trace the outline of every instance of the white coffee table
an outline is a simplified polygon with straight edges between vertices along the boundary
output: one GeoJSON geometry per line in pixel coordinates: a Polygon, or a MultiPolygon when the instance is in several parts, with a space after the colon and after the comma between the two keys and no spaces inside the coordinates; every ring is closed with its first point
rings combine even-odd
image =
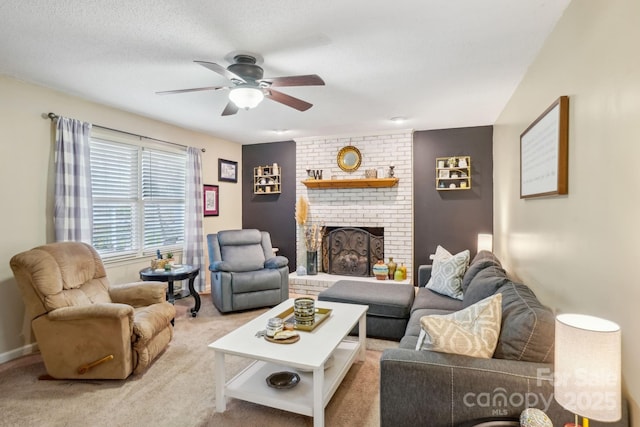
{"type": "Polygon", "coordinates": [[[331,316],[310,332],[299,331],[300,340],[292,344],[276,344],[255,336],[256,332],[266,328],[267,320],[283,312],[293,306],[293,299],[289,299],[260,316],[212,343],[208,346],[215,350],[215,395],[217,412],[225,412],[227,396],[313,417],[315,427],[324,426],[324,410],[357,356],[364,362],[366,346],[366,314],[368,307],[363,305],[316,301],[316,307],[332,309],[331,316]],[[300,383],[291,389],[274,389],[267,385],[266,378],[273,373],[282,371],[296,371],[300,377],[300,383]],[[254,358],[254,362],[225,384],[225,354],[254,358]],[[359,323],[359,338],[347,336],[354,326],[359,323]],[[333,362],[325,371],[325,363],[333,354],[333,362]]]}

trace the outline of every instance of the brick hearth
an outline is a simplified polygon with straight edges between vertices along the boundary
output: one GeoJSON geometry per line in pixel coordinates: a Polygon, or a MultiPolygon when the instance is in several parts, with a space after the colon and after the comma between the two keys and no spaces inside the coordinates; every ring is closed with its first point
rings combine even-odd
{"type": "Polygon", "coordinates": [[[410,280],[409,279],[402,281],[379,281],[374,277],[362,277],[350,276],[332,275],[324,273],[319,273],[316,275],[312,275],[298,276],[295,272],[289,274],[289,292],[293,294],[304,295],[316,295],[331,286],[336,282],[340,280],[349,280],[367,282],[395,283],[410,284],[410,280]]]}

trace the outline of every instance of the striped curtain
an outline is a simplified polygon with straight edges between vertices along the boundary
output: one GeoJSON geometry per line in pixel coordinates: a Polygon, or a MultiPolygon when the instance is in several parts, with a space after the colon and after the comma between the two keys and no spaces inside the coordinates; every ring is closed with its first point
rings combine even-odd
{"type": "Polygon", "coordinates": [[[205,282],[206,270],[204,267],[204,248],[203,217],[203,187],[201,175],[202,165],[201,154],[201,150],[190,146],[187,150],[187,174],[186,181],[185,224],[185,231],[183,253],[183,263],[189,265],[200,267],[200,273],[195,279],[194,284],[194,288],[199,291],[205,291],[205,282]]]}
{"type": "Polygon", "coordinates": [[[64,117],[58,117],[56,127],[55,170],[54,221],[55,237],[56,241],[74,241],[92,244],[92,204],[89,138],[92,124],[64,117]]]}

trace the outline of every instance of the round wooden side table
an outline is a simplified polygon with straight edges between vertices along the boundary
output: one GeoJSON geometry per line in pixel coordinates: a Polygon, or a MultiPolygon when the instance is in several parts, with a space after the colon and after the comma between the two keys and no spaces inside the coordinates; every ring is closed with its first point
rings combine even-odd
{"type": "Polygon", "coordinates": [[[140,271],[140,278],[144,281],[155,281],[168,282],[168,294],[167,299],[171,304],[175,304],[174,287],[174,281],[187,280],[188,278],[188,286],[190,295],[194,297],[195,301],[195,306],[190,309],[192,317],[196,317],[201,306],[201,302],[199,294],[194,288],[194,281],[200,271],[199,267],[196,267],[188,265],[183,265],[180,267],[169,270],[154,270],[149,267],[140,271]]]}

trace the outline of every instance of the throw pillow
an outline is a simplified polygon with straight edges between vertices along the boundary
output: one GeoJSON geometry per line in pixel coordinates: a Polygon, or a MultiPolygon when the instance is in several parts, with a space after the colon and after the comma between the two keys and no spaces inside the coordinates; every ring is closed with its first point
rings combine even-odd
{"type": "Polygon", "coordinates": [[[552,310],[541,303],[530,288],[523,284],[507,281],[497,292],[502,294],[502,315],[505,327],[501,331],[493,358],[546,363],[552,363],[554,355],[555,333],[555,316],[552,310]]]}
{"type": "Polygon", "coordinates": [[[462,283],[462,278],[469,264],[470,254],[469,250],[462,251],[454,256],[441,246],[437,246],[432,268],[431,277],[425,286],[433,291],[459,300],[463,300],[462,283]]]}
{"type": "Polygon", "coordinates": [[[446,315],[433,315],[423,316],[420,320],[423,331],[420,335],[416,349],[419,349],[458,354],[481,358],[492,358],[499,337],[501,322],[502,294],[498,293],[462,310],[446,315]]]}

